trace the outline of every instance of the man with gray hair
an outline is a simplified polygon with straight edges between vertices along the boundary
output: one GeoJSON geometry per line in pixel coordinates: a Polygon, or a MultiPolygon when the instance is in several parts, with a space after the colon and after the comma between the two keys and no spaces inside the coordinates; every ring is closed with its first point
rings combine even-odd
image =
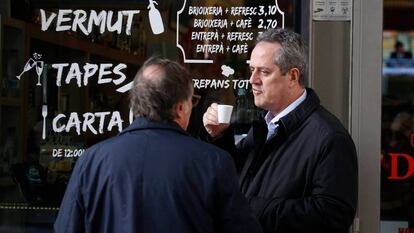
{"type": "Polygon", "coordinates": [[[189,73],[178,63],[166,59],[150,58],[137,73],[130,95],[130,102],[135,118],[134,122],[117,136],[88,148],[77,162],[68,185],[55,225],[55,233],[78,233],[130,233],[141,232],[145,233],[170,232],[190,233],[201,232],[211,233],[216,232],[252,233],[261,232],[261,227],[251,212],[247,202],[239,190],[236,169],[229,153],[204,142],[194,139],[185,132],[190,118],[192,107],[193,84],[189,73]]]}
{"type": "Polygon", "coordinates": [[[231,152],[239,171],[241,188],[262,225],[265,233],[308,233],[343,233],[348,232],[356,212],[358,189],[358,167],[355,146],[349,134],[336,117],[321,106],[318,96],[312,89],[304,87],[304,81],[307,71],[307,60],[306,49],[300,35],[289,30],[280,28],[268,30],[257,37],[257,42],[250,56],[250,79],[255,105],[265,110],[262,119],[254,122],[247,136],[235,146],[233,133],[228,124],[219,124],[217,120],[217,106],[214,102],[203,115],[203,122],[212,142],[231,152]]]}

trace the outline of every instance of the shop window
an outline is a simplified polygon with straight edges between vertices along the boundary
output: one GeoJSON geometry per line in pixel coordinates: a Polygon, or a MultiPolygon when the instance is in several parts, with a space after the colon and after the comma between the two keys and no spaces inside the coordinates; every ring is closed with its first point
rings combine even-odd
{"type": "Polygon", "coordinates": [[[213,101],[234,105],[232,122],[235,126],[237,139],[242,137],[258,114],[258,110],[254,106],[249,83],[249,71],[247,62],[255,38],[259,32],[271,27],[287,27],[298,30],[301,1],[282,0],[244,1],[191,0],[177,1],[132,1],[128,0],[84,1],[78,0],[52,1],[42,0],[38,1],[6,0],[0,2],[0,36],[1,40],[0,75],[0,232],[52,232],[52,226],[73,167],[86,148],[105,139],[116,135],[130,124],[128,91],[135,74],[147,57],[158,55],[179,61],[193,73],[195,93],[198,97],[198,104],[193,110],[188,131],[196,138],[203,134],[202,115],[213,101]]]}
{"type": "Polygon", "coordinates": [[[383,66],[382,89],[382,109],[381,176],[381,233],[388,233],[412,232],[414,228],[414,183],[413,184],[414,161],[414,61],[412,53],[414,46],[414,30],[384,30],[383,39],[383,66]]]}

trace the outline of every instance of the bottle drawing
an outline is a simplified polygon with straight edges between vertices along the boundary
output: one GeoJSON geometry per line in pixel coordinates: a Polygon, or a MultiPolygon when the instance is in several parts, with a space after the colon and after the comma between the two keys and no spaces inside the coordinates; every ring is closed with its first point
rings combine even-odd
{"type": "Polygon", "coordinates": [[[156,9],[154,4],[158,5],[158,3],[154,0],[149,0],[149,4],[147,8],[149,9],[149,18],[150,24],[153,34],[158,35],[156,34],[160,34],[164,32],[164,27],[161,15],[158,9],[156,9]]]}

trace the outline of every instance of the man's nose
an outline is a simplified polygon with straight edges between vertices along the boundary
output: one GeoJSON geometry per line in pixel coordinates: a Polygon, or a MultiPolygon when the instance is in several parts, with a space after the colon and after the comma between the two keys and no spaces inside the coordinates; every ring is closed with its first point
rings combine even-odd
{"type": "Polygon", "coordinates": [[[257,83],[259,79],[257,71],[252,71],[249,79],[250,84],[257,83]]]}

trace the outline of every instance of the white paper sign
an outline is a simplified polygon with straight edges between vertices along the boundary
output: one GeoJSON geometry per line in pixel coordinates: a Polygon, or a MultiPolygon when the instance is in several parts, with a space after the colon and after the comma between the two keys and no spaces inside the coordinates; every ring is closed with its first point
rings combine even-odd
{"type": "Polygon", "coordinates": [[[352,0],[313,0],[313,6],[312,10],[313,16],[313,20],[322,21],[350,21],[352,17],[352,0]]]}

